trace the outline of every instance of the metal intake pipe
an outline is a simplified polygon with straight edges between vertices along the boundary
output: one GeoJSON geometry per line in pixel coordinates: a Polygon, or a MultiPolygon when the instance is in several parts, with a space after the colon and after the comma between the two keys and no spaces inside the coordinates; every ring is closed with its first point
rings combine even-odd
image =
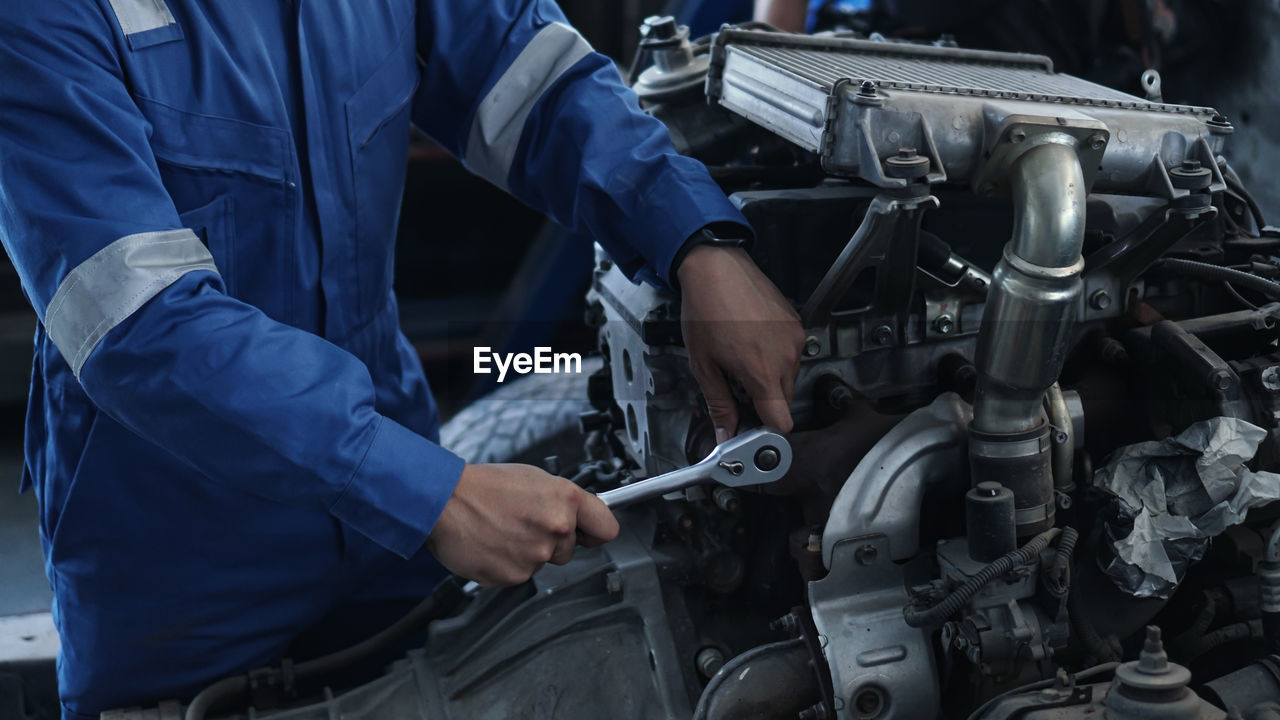
{"type": "Polygon", "coordinates": [[[972,482],[996,481],[1013,490],[1018,537],[1027,537],[1053,525],[1054,507],[1050,428],[1043,414],[1043,396],[1062,371],[1082,289],[1082,244],[1085,225],[1086,187],[1074,140],[1065,134],[1041,136],[1041,144],[1026,151],[1011,165],[1010,178],[1015,211],[1013,236],[993,274],[976,353],[978,375],[970,442],[972,482]]]}

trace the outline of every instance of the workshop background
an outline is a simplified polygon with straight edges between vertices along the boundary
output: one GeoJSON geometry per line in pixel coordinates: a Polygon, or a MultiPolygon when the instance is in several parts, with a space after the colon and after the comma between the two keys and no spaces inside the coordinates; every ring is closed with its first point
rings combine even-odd
{"type": "MultiPolygon", "coordinates": [[[[416,137],[411,150],[397,252],[396,285],[400,300],[402,326],[422,358],[446,418],[493,387],[491,377],[478,377],[471,372],[472,348],[482,344],[500,352],[518,352],[549,345],[562,352],[594,350],[594,334],[581,322],[592,257],[590,241],[571,235],[469,173],[447,153],[424,137],[416,137]]],[[[1196,0],[1171,4],[1182,21],[1172,30],[1162,63],[1165,101],[1215,106],[1237,126],[1230,157],[1267,217],[1280,218],[1280,119],[1280,51],[1271,40],[1280,36],[1280,0],[1196,0]]],[[[6,665],[47,654],[57,645],[44,624],[31,617],[48,612],[51,595],[44,575],[33,493],[16,494],[22,469],[22,428],[30,362],[30,340],[35,320],[7,258],[0,263],[0,716],[6,707],[6,665]]],[[[632,59],[642,18],[655,13],[672,13],[693,27],[693,36],[713,31],[723,21],[747,20],[750,1],[562,0],[568,16],[597,49],[625,65],[632,59]]]]}

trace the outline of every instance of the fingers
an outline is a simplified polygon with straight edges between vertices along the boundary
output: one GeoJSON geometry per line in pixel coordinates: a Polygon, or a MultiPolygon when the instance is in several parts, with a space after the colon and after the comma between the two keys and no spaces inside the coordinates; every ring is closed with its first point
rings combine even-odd
{"type": "Polygon", "coordinates": [[[790,403],[784,390],[783,379],[750,378],[745,384],[757,413],[764,424],[785,433],[791,432],[793,425],[790,409],[790,403]]]}
{"type": "Polygon", "coordinates": [[[713,425],[717,444],[722,443],[736,435],[738,424],[737,404],[728,382],[719,368],[714,366],[707,368],[696,362],[693,366],[694,373],[706,401],[708,412],[713,425]]]}
{"type": "Polygon", "coordinates": [[[620,528],[617,520],[610,509],[596,495],[580,490],[580,497],[577,514],[577,527],[583,537],[583,545],[589,547],[611,541],[617,537],[620,528]]]}
{"type": "Polygon", "coordinates": [[[569,533],[556,540],[554,551],[551,555],[549,562],[556,565],[565,565],[572,559],[577,543],[577,537],[575,533],[569,533]]]}

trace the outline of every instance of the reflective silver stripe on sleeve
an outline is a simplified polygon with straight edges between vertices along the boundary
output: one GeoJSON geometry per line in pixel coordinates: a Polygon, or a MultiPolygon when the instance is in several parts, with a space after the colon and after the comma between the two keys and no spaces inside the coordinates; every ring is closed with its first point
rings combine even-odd
{"type": "Polygon", "coordinates": [[[126,37],[139,33],[166,27],[176,22],[165,0],[108,0],[126,37]]]}
{"type": "Polygon", "coordinates": [[[469,136],[466,152],[466,164],[474,172],[500,187],[506,188],[508,175],[528,117],[533,107],[542,96],[567,70],[593,50],[575,29],[563,24],[553,23],[541,29],[526,46],[478,106],[469,136]]]}
{"type": "Polygon", "coordinates": [[[130,316],[148,301],[186,273],[197,270],[217,271],[212,256],[194,233],[187,229],[136,234],[120,238],[82,262],[65,277],[46,309],[44,325],[51,339],[78,378],[82,367],[88,356],[107,333],[130,316]]]}

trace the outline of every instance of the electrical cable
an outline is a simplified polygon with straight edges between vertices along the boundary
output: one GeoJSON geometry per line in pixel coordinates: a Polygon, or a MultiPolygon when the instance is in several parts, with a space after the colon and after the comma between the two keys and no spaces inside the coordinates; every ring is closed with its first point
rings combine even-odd
{"type": "MultiPolygon", "coordinates": [[[[456,607],[463,597],[462,580],[454,575],[441,582],[425,599],[392,625],[368,639],[340,651],[294,665],[292,669],[292,681],[311,679],[323,676],[375,656],[380,653],[393,648],[400,642],[426,627],[428,623],[456,607]]],[[[204,720],[210,711],[228,699],[247,693],[250,687],[250,676],[264,676],[269,685],[273,678],[283,683],[285,671],[281,668],[264,668],[250,673],[222,679],[207,687],[196,695],[186,709],[184,720],[204,720]]]]}
{"type": "MultiPolygon", "coordinates": [[[[1044,689],[1053,686],[1057,680],[1055,677],[1015,688],[995,696],[989,699],[969,716],[969,720],[980,720],[983,714],[999,701],[1013,695],[1044,689]]],[[[1071,677],[1071,682],[1076,683],[1104,673],[1113,671],[1119,667],[1120,662],[1108,662],[1079,671],[1071,677]]]]}
{"type": "Polygon", "coordinates": [[[1273,300],[1280,300],[1280,284],[1255,275],[1225,267],[1189,260],[1169,258],[1164,258],[1154,262],[1150,268],[1195,277],[1208,281],[1221,282],[1229,282],[1244,288],[1258,292],[1273,300]]]}
{"type": "Polygon", "coordinates": [[[904,608],[903,613],[906,623],[912,627],[928,627],[940,624],[958,611],[980,590],[995,579],[1003,575],[1016,566],[1027,564],[1037,557],[1062,531],[1057,528],[1051,528],[1036,536],[1022,547],[1005,554],[984,567],[935,605],[926,609],[909,606],[904,608]]]}

